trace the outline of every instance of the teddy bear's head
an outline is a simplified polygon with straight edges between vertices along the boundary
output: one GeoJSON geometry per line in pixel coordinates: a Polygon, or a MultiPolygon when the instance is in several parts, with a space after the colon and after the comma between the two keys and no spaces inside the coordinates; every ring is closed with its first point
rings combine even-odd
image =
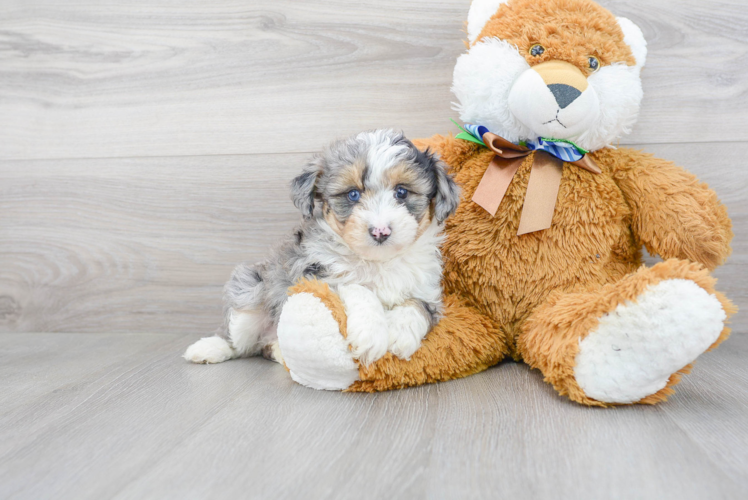
{"type": "Polygon", "coordinates": [[[455,106],[464,122],[487,127],[490,131],[514,142],[544,138],[567,140],[586,150],[595,151],[615,142],[623,135],[629,133],[636,120],[642,95],[640,72],[646,60],[646,42],[640,29],[628,19],[615,17],[608,11],[590,0],[473,0],[469,13],[467,29],[470,47],[467,53],[459,57],[455,69],[452,89],[459,101],[455,106]]]}

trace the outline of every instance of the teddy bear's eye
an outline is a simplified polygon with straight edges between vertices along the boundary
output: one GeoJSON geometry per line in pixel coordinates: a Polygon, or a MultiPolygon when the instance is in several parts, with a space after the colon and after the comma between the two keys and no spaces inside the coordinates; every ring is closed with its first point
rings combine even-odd
{"type": "Polygon", "coordinates": [[[589,68],[594,72],[598,70],[600,67],[600,63],[598,58],[594,56],[589,56],[588,60],[589,64],[589,68]]]}
{"type": "Polygon", "coordinates": [[[542,45],[538,44],[536,44],[531,47],[529,52],[532,56],[537,57],[541,56],[545,51],[545,49],[542,45]]]}

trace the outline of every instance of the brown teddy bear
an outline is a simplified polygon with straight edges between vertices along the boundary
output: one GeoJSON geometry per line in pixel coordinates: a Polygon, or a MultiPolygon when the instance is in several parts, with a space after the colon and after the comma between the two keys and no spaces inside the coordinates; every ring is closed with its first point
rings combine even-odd
{"type": "Polygon", "coordinates": [[[453,88],[467,133],[421,141],[416,145],[437,151],[463,189],[463,200],[455,215],[446,222],[446,241],[443,247],[445,307],[444,316],[409,361],[388,354],[370,366],[359,365],[345,343],[345,311],[338,297],[320,282],[297,283],[282,314],[278,335],[286,366],[295,380],[312,388],[378,391],[452,379],[477,373],[510,356],[540,370],[559,393],[585,405],[655,403],[664,400],[697,357],[729,336],[725,322],[737,309],[717,290],[710,272],[730,255],[731,221],[715,193],[680,167],[642,152],[614,147],[621,136],[629,132],[636,119],[642,95],[640,72],[646,57],[646,43],[638,27],[588,0],[474,0],[468,16],[469,50],[456,61],[453,88]],[[641,246],[666,260],[649,268],[642,265],[641,246]]]}

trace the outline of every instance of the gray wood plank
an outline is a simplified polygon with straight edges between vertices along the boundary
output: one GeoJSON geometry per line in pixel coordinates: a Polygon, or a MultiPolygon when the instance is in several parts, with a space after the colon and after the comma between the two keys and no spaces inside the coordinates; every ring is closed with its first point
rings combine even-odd
{"type": "Polygon", "coordinates": [[[219,326],[221,289],[234,265],[242,260],[261,260],[278,237],[290,231],[300,216],[289,200],[287,184],[300,171],[305,157],[297,155],[269,155],[265,156],[150,159],[4,163],[0,170],[0,329],[17,331],[108,331],[207,332],[219,326]]]}
{"type": "Polygon", "coordinates": [[[15,337],[4,337],[0,354],[0,388],[0,442],[7,438],[15,422],[6,419],[23,405],[35,414],[33,426],[48,424],[44,419],[53,411],[57,414],[75,407],[85,399],[78,396],[85,393],[89,384],[99,385],[110,382],[123,374],[123,367],[128,370],[133,360],[142,362],[152,357],[150,353],[165,343],[180,338],[179,334],[156,335],[152,334],[136,334],[115,336],[94,335],[29,334],[29,338],[23,342],[14,341],[15,337]]]}
{"type": "Polygon", "coordinates": [[[748,385],[748,372],[744,368],[748,354],[748,335],[741,333],[734,336],[715,352],[707,354],[696,366],[693,375],[685,378],[678,389],[680,395],[661,408],[689,437],[713,463],[718,464],[735,481],[748,487],[748,436],[744,431],[748,414],[748,399],[746,389],[748,385]]]}
{"type": "MultiPolygon", "coordinates": [[[[0,162],[0,331],[210,333],[220,322],[221,289],[236,262],[262,260],[271,246],[290,231],[300,218],[289,199],[287,184],[300,170],[307,155],[268,155],[0,162]]],[[[748,309],[748,176],[736,168],[748,157],[747,143],[731,143],[717,149],[707,145],[657,145],[646,148],[658,155],[678,161],[714,187],[728,207],[735,226],[734,252],[727,265],[717,270],[720,286],[739,306],[748,309]]],[[[740,313],[733,322],[737,330],[748,332],[748,316],[740,313]]]]}
{"type": "Polygon", "coordinates": [[[743,361],[748,345],[748,335],[735,336],[720,350],[704,355],[675,397],[661,406],[603,410],[580,407],[557,396],[536,371],[507,362],[477,376],[437,385],[373,395],[318,392],[294,384],[281,366],[256,358],[209,366],[189,364],[176,357],[194,337],[163,334],[0,334],[0,389],[23,386],[25,378],[36,380],[33,393],[15,392],[13,407],[0,406],[0,498],[33,498],[519,498],[739,499],[748,493],[748,431],[740,420],[748,400],[748,372],[743,361]],[[18,354],[36,352],[40,360],[18,354]]]}
{"type": "MultiPolygon", "coordinates": [[[[32,0],[24,2],[0,2],[0,159],[237,154],[314,151],[329,138],[368,128],[394,125],[414,137],[452,130],[450,82],[455,58],[464,51],[463,31],[469,0],[390,0],[367,2],[269,0],[194,2],[100,0],[96,2],[32,0]]],[[[743,0],[605,0],[616,14],[629,16],[641,25],[650,44],[649,64],[644,74],[645,100],[639,124],[627,143],[708,142],[748,140],[745,112],[748,107],[746,51],[748,16],[743,0]]]]}
{"type": "MultiPolygon", "coordinates": [[[[107,492],[133,477],[139,467],[143,467],[205,421],[258,374],[263,372],[241,370],[233,381],[225,380],[227,365],[209,373],[185,371],[185,362],[178,357],[183,348],[184,337],[153,335],[125,336],[104,336],[97,348],[75,349],[75,345],[96,335],[64,335],[71,347],[52,346],[59,359],[66,357],[90,371],[89,376],[82,380],[75,380],[65,362],[48,362],[44,366],[52,378],[40,382],[48,393],[30,397],[22,396],[24,405],[3,415],[4,440],[0,448],[0,497],[47,498],[57,497],[80,498],[103,498],[111,496],[107,492]],[[127,357],[127,362],[113,363],[105,377],[100,375],[97,358],[116,360],[120,344],[132,342],[133,338],[140,340],[142,352],[127,357]],[[87,484],[99,494],[85,488],[87,484]]],[[[4,337],[0,343],[2,363],[20,372],[34,363],[5,355],[6,346],[16,343],[33,343],[32,348],[42,352],[47,345],[45,335],[31,335],[18,342],[15,337],[4,337]]],[[[293,384],[282,369],[275,374],[289,387],[293,384]]]]}
{"type": "MultiPolygon", "coordinates": [[[[737,498],[745,481],[745,469],[735,481],[725,472],[721,461],[711,462],[701,448],[655,407],[630,407],[599,411],[581,407],[558,397],[537,371],[530,371],[526,365],[502,364],[475,379],[454,382],[464,386],[450,392],[448,403],[439,406],[438,428],[446,430],[435,435],[432,459],[426,484],[430,495],[436,498],[622,498],[737,498]],[[444,482],[438,477],[448,470],[450,478],[444,482]]],[[[731,450],[740,450],[723,437],[720,442],[731,450]]],[[[697,411],[702,409],[686,399],[683,405],[691,405],[697,411]]],[[[744,464],[747,454],[737,451],[744,464]]]]}

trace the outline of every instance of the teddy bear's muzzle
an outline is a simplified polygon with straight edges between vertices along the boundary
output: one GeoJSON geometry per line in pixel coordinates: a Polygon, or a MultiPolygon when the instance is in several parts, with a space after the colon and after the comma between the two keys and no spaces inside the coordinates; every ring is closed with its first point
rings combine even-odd
{"type": "Polygon", "coordinates": [[[579,97],[588,88],[589,84],[584,74],[575,66],[569,63],[557,60],[553,60],[534,66],[533,70],[541,77],[543,81],[553,94],[559,106],[563,109],[567,107],[579,97]]]}
{"type": "Polygon", "coordinates": [[[512,114],[538,137],[572,140],[586,132],[599,115],[599,103],[596,92],[580,69],[573,65],[563,61],[553,60],[529,68],[517,79],[510,92],[509,103],[512,114]]]}

